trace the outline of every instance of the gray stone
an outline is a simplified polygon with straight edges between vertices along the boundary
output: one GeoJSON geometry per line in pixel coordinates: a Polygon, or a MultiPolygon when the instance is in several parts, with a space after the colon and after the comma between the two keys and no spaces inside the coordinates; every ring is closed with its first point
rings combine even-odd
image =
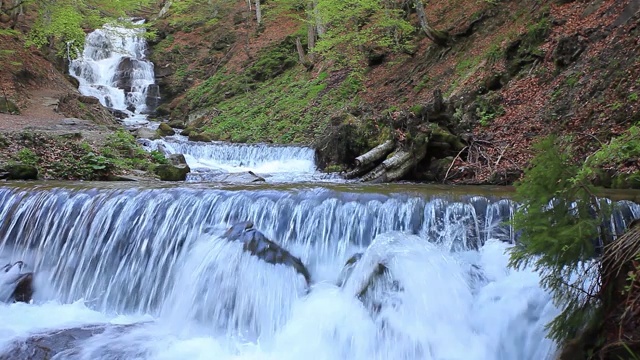
{"type": "Polygon", "coordinates": [[[176,166],[185,165],[187,164],[186,160],[183,154],[171,154],[166,156],[167,161],[168,159],[169,164],[176,166]]]}
{"type": "Polygon", "coordinates": [[[151,128],[142,127],[138,129],[137,129],[135,133],[136,138],[149,139],[154,140],[159,138],[159,137],[155,130],[149,129],[151,128]]]}

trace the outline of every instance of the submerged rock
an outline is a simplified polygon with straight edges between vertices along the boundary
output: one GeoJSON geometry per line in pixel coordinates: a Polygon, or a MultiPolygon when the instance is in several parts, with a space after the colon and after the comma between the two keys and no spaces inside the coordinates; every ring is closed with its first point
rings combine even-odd
{"type": "Polygon", "coordinates": [[[104,325],[93,325],[52,331],[31,336],[25,340],[15,342],[6,347],[6,352],[0,354],[0,359],[5,360],[21,360],[25,359],[38,360],[48,360],[53,358],[60,359],[80,359],[78,355],[83,341],[102,334],[107,334],[116,336],[138,325],[114,325],[106,324],[104,325]]]}
{"type": "Polygon", "coordinates": [[[279,245],[268,239],[261,232],[254,228],[252,222],[241,222],[234,225],[227,230],[223,236],[231,241],[239,241],[244,244],[243,249],[247,252],[270,264],[282,264],[291,267],[304,277],[308,285],[311,283],[311,277],[309,272],[300,259],[294,256],[279,245]]]}
{"type": "Polygon", "coordinates": [[[0,302],[30,302],[33,295],[33,272],[24,272],[24,264],[21,260],[12,264],[10,263],[0,268],[0,302]]]}
{"type": "Polygon", "coordinates": [[[257,175],[251,171],[236,173],[226,173],[215,175],[209,176],[207,177],[208,181],[214,182],[231,183],[237,184],[242,183],[248,183],[265,182],[265,179],[262,177],[257,175]]]}

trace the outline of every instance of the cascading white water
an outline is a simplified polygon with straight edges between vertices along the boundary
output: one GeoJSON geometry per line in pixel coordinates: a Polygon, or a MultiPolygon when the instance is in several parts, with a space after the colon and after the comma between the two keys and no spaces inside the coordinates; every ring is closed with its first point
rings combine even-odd
{"type": "Polygon", "coordinates": [[[327,180],[332,181],[339,181],[338,177],[319,172],[315,163],[315,152],[312,148],[300,146],[289,146],[258,144],[238,144],[219,142],[197,142],[187,141],[184,137],[176,136],[169,140],[165,139],[150,141],[146,146],[148,150],[158,150],[168,154],[183,154],[191,170],[186,180],[193,181],[208,181],[215,180],[220,173],[237,173],[251,171],[267,178],[268,182],[291,182],[327,180]]]}
{"type": "MultiPolygon", "coordinates": [[[[153,63],[146,59],[147,44],[143,36],[144,28],[128,28],[106,25],[102,28],[94,31],[87,35],[83,52],[81,56],[71,62],[69,71],[80,83],[79,90],[82,94],[98,98],[102,105],[122,112],[128,116],[122,122],[129,126],[140,125],[148,123],[145,113],[152,111],[159,97],[158,88],[155,84],[153,63]]],[[[140,25],[144,21],[136,21],[133,25],[140,25]]]]}
{"type": "MultiPolygon", "coordinates": [[[[545,338],[544,326],[556,313],[548,294],[541,290],[535,272],[508,270],[506,252],[515,236],[501,221],[509,219],[516,206],[512,201],[474,196],[457,198],[406,194],[382,194],[312,188],[234,190],[186,188],[145,189],[0,188],[0,257],[9,261],[23,260],[34,268],[38,285],[34,305],[16,304],[0,306],[0,355],[11,342],[44,328],[56,329],[88,323],[154,321],[136,326],[132,330],[93,336],[59,359],[301,359],[421,359],[534,360],[550,358],[555,346],[545,338]],[[304,261],[315,283],[306,294],[302,278],[285,265],[270,265],[242,251],[242,246],[220,236],[230,223],[251,220],[257,228],[304,261]],[[373,316],[352,291],[369,271],[366,265],[382,257],[404,289],[387,303],[373,316]],[[366,253],[343,288],[335,285],[345,260],[358,250],[366,253]]],[[[622,201],[611,223],[623,228],[630,219],[640,217],[640,205],[622,201]]]]}

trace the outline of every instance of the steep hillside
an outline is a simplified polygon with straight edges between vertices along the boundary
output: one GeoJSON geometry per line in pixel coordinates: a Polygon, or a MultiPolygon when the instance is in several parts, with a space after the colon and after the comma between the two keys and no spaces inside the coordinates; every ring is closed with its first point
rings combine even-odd
{"type": "MultiPolygon", "coordinates": [[[[171,7],[154,25],[159,35],[151,52],[165,99],[157,114],[184,122],[193,138],[253,142],[309,143],[318,147],[320,163],[328,170],[351,169],[356,156],[387,140],[394,140],[396,152],[410,149],[411,157],[422,160],[404,163],[408,170],[400,179],[474,183],[509,183],[518,178],[531,156],[531,143],[550,132],[572,136],[576,160],[580,160],[608,141],[638,123],[639,64],[638,23],[639,0],[614,1],[493,1],[433,0],[425,6],[430,25],[451,35],[447,46],[436,45],[419,30],[410,34],[409,45],[396,52],[364,45],[360,63],[344,65],[331,58],[316,56],[311,64],[300,60],[295,40],[300,39],[303,50],[307,52],[305,15],[300,8],[283,6],[281,1],[265,1],[262,5],[262,24],[258,26],[254,10],[249,8],[246,1],[220,1],[198,2],[193,6],[171,7]]],[[[638,186],[637,176],[628,177],[639,167],[637,158],[622,164],[613,164],[599,180],[605,185],[621,187],[638,186]]],[[[407,7],[407,19],[418,28],[419,20],[413,8],[407,7]]]]}

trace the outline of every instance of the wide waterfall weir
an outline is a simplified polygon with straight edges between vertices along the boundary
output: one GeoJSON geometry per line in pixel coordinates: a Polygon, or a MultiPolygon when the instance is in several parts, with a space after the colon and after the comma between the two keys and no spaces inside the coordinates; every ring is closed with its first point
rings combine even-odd
{"type": "MultiPolygon", "coordinates": [[[[94,329],[98,325],[104,331],[78,342],[56,359],[301,359],[501,359],[552,359],[556,346],[546,338],[544,326],[557,312],[548,294],[539,287],[537,275],[532,270],[517,271],[507,268],[508,250],[518,236],[503,222],[510,219],[518,205],[507,198],[405,191],[383,191],[378,187],[331,187],[283,186],[210,188],[198,186],[147,188],[81,184],[62,186],[0,186],[0,262],[24,261],[35,274],[34,304],[0,304],[0,359],[9,359],[13,348],[31,334],[45,334],[65,329],[94,329]],[[243,251],[241,243],[226,240],[223,234],[230,225],[249,220],[267,237],[301,259],[311,274],[312,284],[307,290],[304,279],[288,266],[269,264],[243,251]],[[373,313],[356,295],[377,260],[383,259],[402,288],[371,295],[377,303],[373,313]],[[365,251],[344,286],[338,285],[344,263],[354,254],[365,251]]],[[[619,232],[633,219],[640,217],[640,205],[620,200],[611,223],[619,232]]]]}

